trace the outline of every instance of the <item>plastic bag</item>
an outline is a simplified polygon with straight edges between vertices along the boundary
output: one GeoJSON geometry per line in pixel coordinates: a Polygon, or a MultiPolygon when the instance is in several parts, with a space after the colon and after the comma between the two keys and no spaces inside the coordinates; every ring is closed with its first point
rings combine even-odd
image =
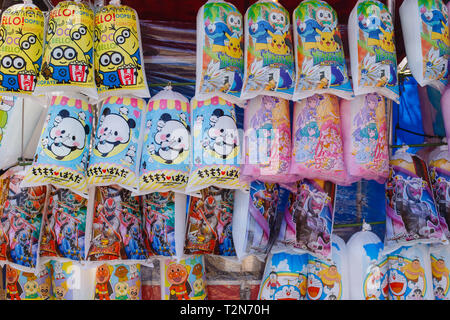
{"type": "Polygon", "coordinates": [[[389,151],[387,137],[387,126],[385,106],[385,98],[375,93],[362,96],[358,96],[353,100],[342,100],[340,106],[341,126],[343,139],[344,159],[347,172],[352,180],[374,180],[380,183],[385,183],[389,173],[389,151]]]}
{"type": "Polygon", "coordinates": [[[167,258],[163,258],[160,263],[161,275],[161,300],[207,300],[206,280],[205,271],[205,264],[203,255],[197,255],[179,261],[167,258]]]}
{"type": "Polygon", "coordinates": [[[397,71],[397,63],[394,32],[394,24],[390,13],[385,4],[375,0],[359,0],[353,9],[349,17],[348,30],[348,34],[353,88],[355,96],[370,93],[376,93],[394,101],[399,103],[399,93],[397,71]]]}
{"type": "Polygon", "coordinates": [[[337,96],[327,95],[315,95],[294,104],[293,129],[292,133],[293,145],[292,160],[290,173],[302,178],[317,179],[327,180],[339,184],[347,184],[347,176],[345,168],[343,152],[343,145],[341,131],[341,121],[339,111],[339,102],[337,96]]]}
{"type": "Polygon", "coordinates": [[[164,192],[169,191],[184,192],[188,182],[190,166],[189,160],[192,151],[191,140],[190,105],[188,99],[176,92],[172,91],[171,87],[167,87],[151,99],[148,104],[145,120],[145,130],[143,135],[143,145],[140,165],[139,186],[139,193],[142,194],[153,192],[164,192]]]}
{"type": "Polygon", "coordinates": [[[213,187],[208,187],[201,191],[202,195],[201,198],[194,197],[190,197],[189,201],[186,226],[186,233],[184,251],[185,254],[215,254],[223,256],[236,256],[233,240],[232,231],[232,222],[234,199],[234,190],[224,189],[213,187]]]}
{"type": "Polygon", "coordinates": [[[69,261],[63,262],[55,260],[50,261],[51,267],[52,293],[52,300],[85,300],[89,299],[88,289],[89,275],[80,265],[69,261]]]}
{"type": "Polygon", "coordinates": [[[449,285],[450,281],[449,274],[450,273],[448,267],[450,263],[450,246],[439,246],[430,248],[431,269],[432,273],[433,285],[433,289],[435,300],[449,300],[450,296],[449,291],[449,285]]]}
{"type": "Polygon", "coordinates": [[[89,4],[78,1],[64,1],[60,2],[50,11],[46,33],[42,65],[34,93],[34,95],[40,95],[60,91],[70,92],[75,94],[82,93],[95,100],[98,98],[97,91],[94,80],[94,13],[89,4]]]}
{"type": "Polygon", "coordinates": [[[96,268],[95,279],[95,283],[94,300],[142,300],[141,264],[136,264],[127,265],[125,264],[108,264],[104,263],[96,268]]]}
{"type": "Polygon", "coordinates": [[[36,274],[31,272],[24,272],[7,265],[5,274],[6,290],[6,300],[50,300],[52,293],[52,288],[50,266],[48,265],[41,265],[38,272],[36,274]]]}
{"type": "Polygon", "coordinates": [[[307,292],[307,278],[309,254],[292,254],[281,252],[279,253],[271,254],[268,259],[264,271],[258,295],[258,300],[305,300],[307,292]]]}
{"type": "Polygon", "coordinates": [[[434,300],[432,275],[431,266],[430,251],[428,246],[421,244],[411,246],[403,246],[388,255],[389,274],[389,300],[434,300]]]}
{"type": "Polygon", "coordinates": [[[298,6],[293,13],[293,33],[295,50],[296,74],[295,90],[293,96],[294,101],[300,100],[316,94],[322,94],[326,93],[333,94],[345,99],[351,99],[353,92],[350,81],[348,77],[343,44],[338,27],[337,13],[331,6],[324,1],[318,0],[304,0],[298,6]]]}
{"type": "Polygon", "coordinates": [[[242,104],[240,97],[243,82],[244,62],[243,17],[233,4],[220,0],[209,0],[199,9],[197,17],[197,44],[196,99],[203,100],[209,99],[215,96],[219,96],[231,102],[238,104],[242,104]]]}
{"type": "Polygon", "coordinates": [[[421,1],[417,0],[405,0],[400,7],[399,11],[409,68],[416,81],[422,86],[430,85],[442,92],[448,82],[448,60],[450,57],[450,52],[449,47],[450,43],[448,21],[448,9],[442,0],[421,1]]]}
{"type": "Polygon", "coordinates": [[[259,95],[267,95],[274,96],[285,99],[291,99],[294,91],[295,72],[294,51],[289,12],[277,1],[265,0],[259,0],[248,8],[245,17],[245,63],[244,82],[241,94],[241,99],[251,99],[259,95]]]}
{"type": "Polygon", "coordinates": [[[150,95],[146,79],[138,15],[136,11],[130,7],[122,4],[116,0],[105,6],[98,9],[95,14],[95,32],[94,37],[96,81],[99,99],[101,100],[109,96],[133,96],[147,99],[150,95]]]}
{"type": "Polygon", "coordinates": [[[218,97],[213,98],[205,101],[198,101],[195,99],[191,100],[192,112],[191,120],[193,128],[192,133],[192,152],[191,156],[193,160],[192,166],[186,190],[186,194],[198,194],[199,190],[212,186],[231,189],[240,189],[244,188],[245,184],[240,181],[241,138],[238,130],[235,107],[232,103],[218,97]]]}
{"type": "Polygon", "coordinates": [[[419,243],[443,243],[447,241],[439,221],[439,215],[436,209],[427,168],[426,163],[416,155],[406,152],[405,149],[399,149],[391,159],[390,164],[390,171],[389,178],[385,185],[386,191],[386,232],[384,241],[386,252],[394,250],[401,246],[419,243]]]}
{"type": "Polygon", "coordinates": [[[441,108],[443,117],[444,125],[447,141],[450,141],[450,86],[447,86],[447,87],[442,95],[441,100],[441,108]]]}
{"type": "Polygon", "coordinates": [[[87,171],[87,183],[91,186],[103,186],[116,184],[131,191],[137,191],[139,186],[138,172],[139,170],[139,159],[140,149],[142,145],[140,137],[141,127],[141,121],[146,103],[143,99],[131,98],[109,97],[102,103],[99,115],[99,119],[96,130],[91,154],[87,171]]]}
{"type": "Polygon", "coordinates": [[[349,263],[350,285],[350,299],[355,300],[387,300],[389,288],[388,283],[388,272],[387,257],[382,254],[384,247],[382,240],[376,234],[372,232],[369,224],[363,223],[362,230],[353,234],[347,242],[348,259],[349,263]]]}
{"type": "Polygon", "coordinates": [[[33,92],[36,85],[42,62],[45,18],[41,10],[30,1],[24,1],[24,4],[16,4],[3,11],[0,29],[0,66],[0,95],[19,96],[30,96],[33,92]]]}
{"type": "Polygon", "coordinates": [[[291,159],[291,133],[290,120],[289,101],[271,96],[259,96],[247,102],[244,117],[244,126],[245,132],[244,141],[245,159],[241,171],[242,180],[260,180],[265,182],[280,183],[288,183],[298,180],[295,176],[290,175],[289,171],[291,159]]]}

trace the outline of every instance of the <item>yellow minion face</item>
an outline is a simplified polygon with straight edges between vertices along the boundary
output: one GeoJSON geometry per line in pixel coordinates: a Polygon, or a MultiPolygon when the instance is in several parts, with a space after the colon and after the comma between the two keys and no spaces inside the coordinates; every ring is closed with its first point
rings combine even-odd
{"type": "Polygon", "coordinates": [[[10,75],[16,75],[21,71],[25,70],[25,66],[26,66],[25,60],[21,57],[17,55],[11,54],[12,55],[7,55],[3,57],[0,63],[0,73],[10,75]]]}
{"type": "Polygon", "coordinates": [[[54,65],[55,66],[65,66],[69,64],[71,62],[73,62],[77,60],[77,53],[75,49],[66,45],[56,46],[51,52],[50,55],[50,64],[54,65]]]}
{"type": "Polygon", "coordinates": [[[91,34],[86,26],[82,24],[76,24],[71,28],[70,33],[70,37],[83,52],[86,53],[93,48],[93,39],[92,34],[91,34]]]}
{"type": "Polygon", "coordinates": [[[102,72],[111,72],[116,70],[121,66],[125,64],[125,59],[123,54],[119,52],[115,51],[108,51],[104,53],[99,57],[99,71],[102,72]]]}
{"type": "Polygon", "coordinates": [[[27,296],[29,296],[34,295],[38,293],[39,287],[38,283],[34,280],[30,281],[27,281],[24,286],[24,290],[27,296]]]}
{"type": "Polygon", "coordinates": [[[129,28],[125,27],[121,27],[116,30],[114,34],[114,42],[120,47],[127,53],[131,55],[135,54],[139,49],[139,41],[136,35],[129,28]]]}
{"type": "Polygon", "coordinates": [[[27,33],[23,35],[22,36],[19,41],[19,46],[23,52],[27,55],[33,63],[37,62],[41,57],[42,56],[43,48],[42,44],[37,37],[37,36],[31,33],[27,33]]]}
{"type": "Polygon", "coordinates": [[[129,287],[128,283],[124,282],[118,282],[115,286],[115,291],[116,297],[122,297],[127,295],[129,288],[129,287]]]}

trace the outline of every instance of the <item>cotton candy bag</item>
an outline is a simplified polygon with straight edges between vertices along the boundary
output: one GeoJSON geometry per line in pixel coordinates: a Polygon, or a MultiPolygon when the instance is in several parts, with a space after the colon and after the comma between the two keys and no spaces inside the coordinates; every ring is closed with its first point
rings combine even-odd
{"type": "Polygon", "coordinates": [[[397,71],[397,63],[394,34],[394,25],[391,14],[386,6],[381,2],[374,0],[358,0],[349,17],[348,26],[348,34],[353,88],[355,96],[370,93],[377,93],[398,103],[399,93],[397,71]]]}
{"type": "Polygon", "coordinates": [[[385,98],[375,93],[374,93],[365,95],[358,96],[353,100],[341,100],[340,107],[341,127],[342,131],[344,155],[345,166],[348,174],[352,180],[357,180],[361,179],[370,180],[374,180],[380,183],[384,183],[388,177],[389,171],[389,152],[387,138],[387,126],[385,106],[385,98]]]}
{"type": "Polygon", "coordinates": [[[448,9],[442,0],[421,1],[415,0],[405,0],[400,7],[399,12],[402,25],[402,30],[409,67],[416,81],[422,86],[430,85],[442,92],[448,82],[448,61],[450,53],[449,47],[450,43],[448,21],[448,9]]]}
{"type": "Polygon", "coordinates": [[[165,192],[169,191],[184,192],[188,182],[192,149],[191,140],[191,134],[190,105],[188,99],[179,93],[175,92],[168,86],[151,98],[148,104],[145,118],[144,131],[142,135],[143,139],[143,144],[140,163],[139,182],[139,194],[145,194],[153,192],[165,192]]]}
{"type": "Polygon", "coordinates": [[[267,95],[274,96],[285,99],[291,99],[294,91],[295,71],[293,40],[291,30],[290,17],[288,11],[280,4],[276,1],[266,0],[259,0],[248,8],[245,17],[245,63],[244,82],[241,94],[241,99],[251,99],[259,95],[267,95]]]}
{"type": "Polygon", "coordinates": [[[449,300],[450,296],[449,292],[450,284],[449,271],[448,266],[450,262],[450,246],[439,246],[430,248],[431,269],[432,273],[433,285],[433,289],[435,300],[449,300]]]}
{"type": "Polygon", "coordinates": [[[93,294],[94,300],[142,300],[141,264],[136,264],[127,265],[125,264],[112,264],[106,263],[96,267],[95,278],[95,288],[93,294]]]}
{"type": "Polygon", "coordinates": [[[45,19],[41,10],[30,1],[24,1],[24,4],[16,4],[8,8],[3,12],[0,27],[0,95],[17,96],[29,96],[33,93],[41,67],[42,61],[45,19]]]}
{"type": "Polygon", "coordinates": [[[86,273],[80,265],[69,261],[63,262],[56,260],[50,261],[51,267],[52,293],[52,300],[85,300],[89,298],[88,291],[88,283],[89,279],[86,275],[86,273]]]}
{"type": "Polygon", "coordinates": [[[93,141],[93,146],[87,170],[87,183],[91,186],[100,186],[116,184],[131,191],[137,191],[139,186],[139,156],[142,146],[140,135],[144,108],[146,104],[143,99],[134,98],[108,97],[102,102],[99,114],[99,119],[93,141]]]}
{"type": "Polygon", "coordinates": [[[95,16],[94,46],[95,50],[95,80],[97,87],[99,99],[101,100],[109,96],[132,96],[142,98],[148,98],[150,95],[147,85],[138,16],[136,11],[128,6],[120,4],[120,1],[116,0],[96,11],[95,16]]]}
{"type": "Polygon", "coordinates": [[[197,99],[202,100],[210,99],[215,96],[219,96],[227,100],[237,104],[242,104],[240,97],[243,82],[244,62],[243,17],[233,4],[220,0],[208,0],[199,10],[197,16],[197,54],[196,91],[195,95],[197,99]]]}
{"type": "Polygon", "coordinates": [[[293,13],[293,33],[295,53],[296,75],[295,89],[292,100],[297,101],[308,97],[317,93],[322,94],[327,93],[335,95],[345,99],[352,99],[353,92],[350,81],[348,77],[343,44],[338,27],[337,12],[328,4],[324,1],[318,0],[304,0],[297,7],[293,13]]]}
{"type": "Polygon", "coordinates": [[[31,272],[25,272],[15,269],[8,265],[7,264],[5,273],[6,291],[6,300],[48,300],[51,298],[52,290],[50,268],[46,265],[41,265],[38,272],[36,274],[31,272]]]}
{"type": "Polygon", "coordinates": [[[52,96],[46,121],[41,133],[40,143],[36,151],[33,163],[27,170],[23,183],[23,187],[35,186],[51,184],[57,187],[67,188],[80,195],[86,198],[88,197],[86,175],[86,168],[88,160],[89,148],[91,138],[93,115],[92,106],[83,99],[79,98],[70,98],[66,96],[52,96]]]}

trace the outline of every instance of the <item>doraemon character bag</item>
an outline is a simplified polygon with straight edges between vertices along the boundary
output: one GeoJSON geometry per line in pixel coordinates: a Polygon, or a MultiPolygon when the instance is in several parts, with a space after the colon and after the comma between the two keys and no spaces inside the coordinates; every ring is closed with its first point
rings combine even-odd
{"type": "Polygon", "coordinates": [[[56,187],[67,188],[76,193],[86,198],[88,197],[86,175],[86,167],[88,162],[89,148],[91,138],[93,117],[92,106],[82,99],[76,98],[69,98],[65,96],[52,96],[46,121],[42,130],[40,141],[36,151],[33,163],[27,170],[23,183],[23,187],[52,184],[56,187]]]}
{"type": "Polygon", "coordinates": [[[40,95],[57,91],[63,91],[77,93],[82,93],[95,100],[98,96],[94,80],[94,13],[89,4],[77,0],[75,1],[63,1],[58,3],[50,12],[47,25],[42,65],[34,95],[40,95]]]}
{"type": "Polygon", "coordinates": [[[442,0],[406,0],[401,5],[399,11],[402,27],[403,37],[405,41],[405,48],[409,67],[413,76],[420,86],[430,85],[442,92],[448,82],[448,60],[450,57],[450,44],[448,20],[448,9],[442,0]]]}
{"type": "Polygon", "coordinates": [[[192,148],[191,142],[190,105],[187,98],[178,93],[171,90],[171,87],[167,87],[149,100],[147,107],[144,128],[142,153],[140,162],[139,185],[139,193],[144,194],[154,192],[163,192],[172,191],[184,193],[188,182],[192,148]]]}
{"type": "Polygon", "coordinates": [[[243,17],[233,4],[220,0],[209,0],[199,9],[197,17],[197,67],[196,98],[200,100],[208,99],[215,96],[219,96],[234,103],[241,104],[240,96],[243,82],[244,64],[244,58],[243,17]]]}
{"type": "Polygon", "coordinates": [[[431,269],[432,273],[433,283],[433,288],[435,300],[450,300],[450,270],[448,269],[450,264],[450,246],[439,246],[430,248],[431,269]]]}
{"type": "Polygon", "coordinates": [[[235,107],[232,103],[217,96],[204,101],[200,101],[195,99],[191,100],[192,114],[191,118],[192,124],[192,156],[193,161],[186,191],[187,194],[196,194],[200,190],[210,186],[215,186],[221,188],[236,189],[243,188],[245,184],[240,181],[241,138],[239,133],[235,107]]]}
{"type": "Polygon", "coordinates": [[[206,300],[207,298],[206,280],[205,269],[205,264],[203,255],[196,255],[179,261],[174,259],[165,258],[160,262],[161,278],[161,300],[206,300]]]}
{"type": "Polygon", "coordinates": [[[389,151],[387,137],[387,127],[385,103],[385,98],[375,93],[358,96],[353,100],[341,100],[340,107],[341,126],[343,139],[343,145],[345,166],[348,174],[354,180],[375,180],[380,183],[384,183],[388,177],[389,169],[389,151]]]}
{"type": "Polygon", "coordinates": [[[303,99],[318,93],[328,93],[333,94],[345,99],[351,99],[353,92],[350,81],[348,77],[343,44],[338,27],[337,13],[331,6],[324,1],[318,0],[303,0],[293,13],[293,30],[295,53],[296,71],[297,69],[295,89],[293,96],[294,101],[303,99]]]}
{"type": "Polygon", "coordinates": [[[143,98],[148,98],[150,95],[146,78],[138,16],[136,11],[130,7],[120,4],[120,1],[110,1],[110,4],[102,7],[96,11],[95,16],[94,46],[95,48],[95,80],[97,87],[99,98],[101,100],[109,96],[131,96],[143,98]]]}
{"type": "Polygon", "coordinates": [[[305,300],[307,292],[307,278],[309,254],[291,254],[282,252],[280,253],[271,254],[267,260],[263,276],[258,295],[258,300],[305,300]]]}
{"type": "Polygon", "coordinates": [[[87,172],[87,183],[91,186],[118,185],[131,191],[137,191],[139,184],[138,174],[139,168],[139,157],[141,145],[140,141],[141,123],[143,116],[145,101],[141,99],[124,97],[109,97],[104,100],[100,109],[98,122],[93,141],[92,153],[90,157],[87,172]]]}
{"type": "Polygon", "coordinates": [[[278,1],[264,0],[259,0],[248,8],[245,17],[245,65],[244,82],[241,95],[241,99],[251,99],[259,95],[267,95],[274,96],[285,99],[291,99],[294,91],[295,72],[294,49],[289,13],[278,1]]]}
{"type": "Polygon", "coordinates": [[[102,264],[96,268],[95,279],[95,290],[93,296],[94,300],[141,300],[142,298],[141,285],[142,287],[141,278],[141,264],[135,264],[127,265],[125,264],[102,264]]]}
{"type": "Polygon", "coordinates": [[[370,93],[377,93],[385,97],[398,103],[399,95],[397,68],[397,59],[396,55],[393,18],[385,4],[375,0],[359,0],[350,14],[348,26],[348,32],[351,66],[353,88],[355,96],[370,93]]]}
{"type": "Polygon", "coordinates": [[[341,134],[341,122],[339,110],[339,99],[335,96],[325,94],[323,95],[317,94],[301,101],[295,103],[293,115],[293,129],[292,133],[293,145],[292,160],[290,173],[302,178],[327,180],[339,184],[345,184],[347,180],[347,176],[344,163],[342,135],[341,134]]]}
{"type": "Polygon", "coordinates": [[[0,28],[0,94],[12,96],[30,96],[33,92],[36,85],[42,62],[45,18],[41,10],[30,1],[24,1],[24,4],[16,4],[6,9],[3,13],[0,28]]]}
{"type": "Polygon", "coordinates": [[[6,300],[50,300],[52,295],[52,288],[50,266],[48,265],[40,265],[39,271],[36,274],[32,272],[26,272],[15,269],[8,265],[7,264],[5,273],[6,291],[6,300]]]}

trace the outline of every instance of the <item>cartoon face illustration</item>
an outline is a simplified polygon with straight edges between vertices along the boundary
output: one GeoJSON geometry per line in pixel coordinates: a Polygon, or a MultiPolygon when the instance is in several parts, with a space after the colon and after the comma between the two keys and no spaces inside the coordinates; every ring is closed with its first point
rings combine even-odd
{"type": "Polygon", "coordinates": [[[187,281],[188,275],[188,271],[184,265],[176,263],[169,265],[166,272],[167,278],[169,283],[173,285],[178,285],[183,283],[187,281]]]}
{"type": "Polygon", "coordinates": [[[199,278],[195,280],[193,284],[193,288],[194,290],[195,296],[203,295],[204,293],[205,286],[204,282],[202,278],[199,278]]]}
{"type": "Polygon", "coordinates": [[[382,35],[380,43],[382,49],[388,52],[394,53],[393,52],[395,51],[395,47],[393,37],[394,36],[392,32],[386,32],[382,30],[383,35],[382,35]]]}
{"type": "Polygon", "coordinates": [[[237,34],[241,34],[242,22],[242,18],[239,13],[235,12],[230,12],[227,17],[226,19],[226,23],[228,27],[231,32],[236,32],[237,34]]]}
{"type": "Polygon", "coordinates": [[[39,291],[41,296],[44,300],[49,298],[50,294],[50,286],[47,282],[43,282],[39,287],[39,291]]]}
{"type": "Polygon", "coordinates": [[[31,33],[27,33],[22,35],[19,41],[19,46],[26,56],[30,59],[33,64],[41,64],[39,63],[42,57],[43,50],[43,46],[42,44],[37,37],[37,36],[31,33]]]}
{"type": "Polygon", "coordinates": [[[77,60],[77,53],[75,49],[69,46],[65,45],[54,47],[50,54],[50,65],[55,66],[67,66],[68,64],[77,60]]]}
{"type": "Polygon", "coordinates": [[[423,191],[423,183],[422,179],[418,178],[408,181],[405,188],[407,198],[413,200],[419,201],[421,199],[423,191]]]}
{"type": "Polygon", "coordinates": [[[98,267],[96,271],[96,282],[102,284],[108,282],[111,276],[110,270],[107,265],[102,265],[98,267]]]}
{"type": "Polygon", "coordinates": [[[14,54],[10,54],[3,57],[0,62],[0,74],[2,85],[9,90],[16,91],[19,89],[18,77],[18,73],[25,70],[26,65],[25,60],[21,57],[14,54]]]}
{"type": "Polygon", "coordinates": [[[229,40],[228,45],[225,49],[225,53],[229,56],[233,58],[239,58],[241,57],[243,52],[241,46],[242,37],[236,38],[237,37],[232,37],[227,34],[225,34],[228,39],[229,40]]]}
{"type": "Polygon", "coordinates": [[[116,30],[114,34],[114,42],[121,48],[129,55],[134,59],[134,63],[140,64],[140,58],[138,57],[139,45],[139,40],[136,35],[132,31],[132,30],[126,27],[121,27],[116,30]]]}
{"type": "Polygon", "coordinates": [[[231,116],[225,115],[224,111],[220,109],[215,109],[210,119],[210,124],[211,126],[207,133],[209,138],[213,143],[212,147],[208,145],[219,157],[225,159],[231,154],[235,151],[236,147],[239,146],[239,141],[238,132],[235,120],[231,116]]]}
{"type": "Polygon", "coordinates": [[[88,61],[86,62],[89,62],[92,57],[93,53],[92,48],[93,50],[93,38],[86,25],[80,24],[75,24],[70,30],[70,37],[71,39],[76,45],[80,50],[82,54],[87,55],[88,61]]]}
{"type": "Polygon", "coordinates": [[[129,291],[130,299],[133,300],[139,300],[139,287],[135,285],[130,287],[129,286],[129,291]]]}
{"type": "Polygon", "coordinates": [[[397,270],[393,269],[391,269],[389,273],[389,282],[388,280],[390,292],[395,296],[399,296],[403,295],[407,288],[407,279],[403,273],[397,270]]]}
{"type": "Polygon", "coordinates": [[[317,21],[320,25],[321,26],[325,28],[327,27],[331,29],[335,27],[334,26],[333,12],[328,8],[323,7],[316,11],[315,17],[317,21]]]}
{"type": "Polygon", "coordinates": [[[56,288],[55,286],[54,293],[57,301],[58,300],[63,300],[67,292],[67,288],[66,290],[63,286],[57,286],[56,288]]]}
{"type": "Polygon", "coordinates": [[[124,56],[119,52],[113,51],[109,51],[102,54],[99,59],[99,68],[100,72],[109,72],[117,70],[118,66],[124,65],[124,56]]]}
{"type": "Polygon", "coordinates": [[[271,41],[268,46],[269,51],[275,54],[281,55],[285,55],[288,54],[289,50],[288,46],[286,44],[286,35],[288,34],[284,33],[283,35],[277,34],[275,34],[270,31],[268,31],[269,35],[272,37],[271,41]]]}
{"type": "Polygon", "coordinates": [[[336,31],[334,28],[332,32],[323,32],[319,30],[317,30],[320,36],[320,40],[318,43],[318,49],[324,52],[334,52],[338,50],[339,49],[339,45],[338,44],[335,40],[336,31]]]}
{"type": "Polygon", "coordinates": [[[287,21],[285,15],[281,10],[275,8],[270,10],[270,12],[267,12],[267,20],[275,31],[276,30],[283,32],[286,31],[283,29],[287,26],[287,21]]]}
{"type": "Polygon", "coordinates": [[[27,297],[33,297],[37,298],[39,289],[39,284],[34,280],[30,280],[26,282],[24,286],[24,290],[26,294],[27,297]]]}
{"type": "Polygon", "coordinates": [[[277,300],[300,300],[301,297],[300,292],[298,288],[292,285],[284,285],[277,289],[277,290],[274,295],[274,299],[277,300]]]}
{"type": "Polygon", "coordinates": [[[116,299],[122,297],[126,297],[129,289],[129,286],[127,282],[125,282],[121,281],[123,282],[118,282],[115,286],[115,291],[116,299]]]}
{"type": "Polygon", "coordinates": [[[308,277],[307,294],[309,299],[314,300],[318,300],[322,296],[323,290],[323,284],[321,280],[316,275],[312,274],[311,273],[308,277]]]}

